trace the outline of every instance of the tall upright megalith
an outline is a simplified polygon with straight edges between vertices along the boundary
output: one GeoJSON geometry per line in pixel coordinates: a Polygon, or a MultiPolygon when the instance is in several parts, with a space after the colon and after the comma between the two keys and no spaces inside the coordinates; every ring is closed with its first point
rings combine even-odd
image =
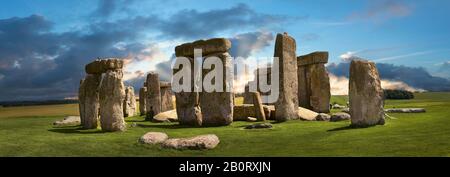
{"type": "Polygon", "coordinates": [[[159,77],[158,73],[152,72],[150,72],[147,76],[146,80],[147,86],[147,103],[146,101],[147,107],[147,116],[146,114],[147,119],[153,119],[153,116],[160,113],[161,111],[161,97],[160,84],[159,77]]]}
{"type": "Polygon", "coordinates": [[[314,52],[309,54],[297,57],[298,71],[298,90],[299,106],[312,110],[316,112],[325,113],[330,113],[330,100],[331,96],[330,87],[330,82],[328,74],[325,65],[328,61],[328,52],[314,52]]]}
{"type": "MultiPolygon", "coordinates": [[[[193,90],[195,86],[194,77],[194,59],[189,57],[185,57],[190,61],[190,67],[191,75],[190,80],[186,80],[191,83],[191,87],[189,91],[174,92],[175,98],[177,115],[178,119],[180,125],[201,126],[202,124],[202,118],[201,109],[199,105],[199,93],[193,90]]],[[[177,69],[173,69],[174,74],[178,72],[184,68],[182,67],[188,67],[182,65],[177,69]]],[[[181,83],[186,81],[180,80],[182,81],[174,80],[172,81],[181,83]]],[[[176,53],[178,57],[182,57],[182,54],[176,53]]]]}
{"type": "Polygon", "coordinates": [[[99,108],[100,107],[99,98],[98,88],[101,80],[101,75],[97,74],[87,74],[84,79],[81,83],[79,92],[80,102],[80,114],[81,126],[85,129],[93,129],[97,128],[98,124],[99,108]]]}
{"type": "Polygon", "coordinates": [[[147,94],[147,89],[146,87],[142,87],[141,89],[140,87],[139,94],[139,108],[140,114],[141,116],[146,114],[147,110],[146,112],[146,108],[147,104],[146,106],[147,94]]]}
{"type": "Polygon", "coordinates": [[[383,96],[383,91],[382,89],[378,71],[374,63],[369,61],[357,60],[352,60],[350,67],[349,90],[350,109],[351,121],[351,125],[357,127],[364,127],[376,125],[382,125],[385,123],[383,105],[384,107],[383,96]]]}
{"type": "Polygon", "coordinates": [[[123,110],[124,108],[124,117],[131,117],[135,115],[136,113],[136,100],[134,92],[134,88],[131,86],[127,86],[125,90],[125,96],[123,110]]]}
{"type": "Polygon", "coordinates": [[[283,121],[295,119],[298,119],[298,91],[297,66],[296,47],[296,43],[295,39],[290,36],[286,33],[282,34],[277,34],[275,45],[274,57],[277,57],[279,60],[279,95],[278,99],[275,104],[275,119],[278,121],[283,121]]]}
{"type": "Polygon", "coordinates": [[[100,86],[99,94],[100,102],[100,118],[101,126],[102,130],[107,131],[126,131],[126,125],[124,119],[123,107],[123,103],[125,98],[125,87],[122,80],[123,76],[123,61],[119,59],[108,59],[106,60],[100,60],[97,62],[101,63],[101,68],[103,68],[105,73],[103,74],[100,86]]]}
{"type": "Polygon", "coordinates": [[[174,108],[174,107],[172,99],[173,93],[172,95],[171,83],[165,82],[160,82],[160,86],[161,100],[161,111],[163,112],[171,110],[175,109],[174,108]]]}

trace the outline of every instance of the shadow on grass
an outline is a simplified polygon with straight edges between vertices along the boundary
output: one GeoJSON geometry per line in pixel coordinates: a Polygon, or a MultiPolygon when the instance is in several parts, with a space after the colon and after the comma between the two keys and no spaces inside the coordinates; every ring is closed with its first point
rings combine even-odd
{"type": "Polygon", "coordinates": [[[374,127],[372,126],[354,126],[350,125],[348,126],[340,127],[328,130],[327,130],[328,132],[339,131],[347,130],[358,129],[363,129],[371,127],[374,127]]]}
{"type": "Polygon", "coordinates": [[[144,124],[137,124],[138,127],[147,128],[156,128],[169,129],[173,129],[190,128],[202,128],[200,127],[194,127],[185,125],[173,124],[152,124],[148,125],[144,124]]]}
{"type": "Polygon", "coordinates": [[[130,123],[135,122],[149,122],[145,120],[124,120],[127,122],[132,122],[130,123]]]}
{"type": "Polygon", "coordinates": [[[72,127],[67,127],[57,128],[49,129],[48,131],[52,132],[68,134],[96,134],[107,133],[107,132],[100,130],[87,130],[77,126],[70,126],[72,127]]]}

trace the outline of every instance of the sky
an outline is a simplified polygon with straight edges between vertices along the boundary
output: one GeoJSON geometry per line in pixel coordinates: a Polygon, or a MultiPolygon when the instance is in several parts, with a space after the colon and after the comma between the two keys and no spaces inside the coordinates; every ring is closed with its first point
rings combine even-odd
{"type": "Polygon", "coordinates": [[[141,87],[146,72],[153,71],[159,72],[163,80],[170,79],[170,62],[173,58],[175,46],[196,40],[217,37],[225,37],[232,41],[231,56],[256,57],[273,57],[274,39],[277,33],[286,32],[297,40],[297,55],[303,55],[315,51],[329,51],[328,69],[335,77],[348,77],[348,61],[361,58],[376,62],[383,80],[401,82],[417,89],[432,91],[450,91],[450,10],[450,0],[334,0],[291,0],[276,1],[272,0],[222,1],[218,0],[42,0],[0,0],[0,101],[61,99],[76,97],[80,79],[84,77],[84,65],[99,57],[117,57],[126,59],[124,80],[126,84],[141,87]]]}

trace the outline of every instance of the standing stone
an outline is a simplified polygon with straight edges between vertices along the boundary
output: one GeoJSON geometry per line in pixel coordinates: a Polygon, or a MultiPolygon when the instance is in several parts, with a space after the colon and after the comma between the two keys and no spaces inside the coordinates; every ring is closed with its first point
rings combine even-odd
{"type": "Polygon", "coordinates": [[[80,112],[81,124],[84,129],[93,129],[97,128],[98,124],[99,108],[100,106],[99,101],[99,97],[98,88],[100,83],[101,75],[93,74],[87,74],[85,77],[84,81],[81,83],[80,88],[80,112]]]}
{"type": "Polygon", "coordinates": [[[350,66],[349,91],[350,107],[351,125],[357,127],[365,127],[379,124],[382,125],[385,123],[383,105],[384,107],[383,96],[383,91],[381,87],[381,84],[378,71],[374,63],[369,61],[353,60],[350,66]]]}
{"type": "Polygon", "coordinates": [[[102,130],[107,131],[126,131],[126,125],[124,119],[123,106],[123,102],[125,98],[125,88],[122,79],[123,75],[122,70],[108,70],[104,75],[101,83],[100,90],[100,116],[102,130]]]}
{"type": "Polygon", "coordinates": [[[172,91],[171,84],[166,82],[162,82],[160,83],[161,101],[161,111],[164,112],[175,109],[174,108],[173,102],[172,99],[172,95],[173,97],[172,91]]]}
{"type": "Polygon", "coordinates": [[[252,92],[254,107],[255,107],[255,111],[256,117],[258,121],[266,121],[265,113],[262,102],[261,97],[259,92],[252,92]]]}
{"type": "Polygon", "coordinates": [[[79,110],[80,119],[80,123],[83,122],[84,115],[85,99],[86,95],[85,97],[85,85],[83,84],[84,80],[85,79],[81,79],[80,82],[80,84],[78,94],[79,110]]]}
{"type": "Polygon", "coordinates": [[[279,76],[280,74],[279,83],[279,96],[277,101],[275,104],[275,117],[277,121],[283,121],[295,119],[298,119],[298,89],[297,68],[296,47],[296,43],[295,39],[291,37],[286,33],[282,34],[278,34],[276,38],[274,57],[279,57],[279,76]]]}
{"type": "MultiPolygon", "coordinates": [[[[246,84],[245,87],[245,91],[243,95],[243,104],[253,104],[253,98],[251,93],[249,89],[249,84],[246,84]]],[[[253,82],[252,80],[251,82],[253,82]]]]}
{"type": "Polygon", "coordinates": [[[142,87],[141,89],[140,87],[139,94],[139,108],[140,114],[141,116],[146,114],[147,111],[146,110],[147,104],[146,106],[147,94],[147,89],[146,87],[142,87]]]}
{"type": "MultiPolygon", "coordinates": [[[[174,93],[175,95],[176,108],[178,119],[180,125],[199,126],[203,125],[202,124],[202,116],[201,109],[199,106],[199,94],[198,92],[194,92],[194,61],[193,59],[188,57],[190,61],[191,65],[191,92],[185,92],[183,91],[174,93]]],[[[183,68],[178,68],[180,69],[174,69],[172,73],[176,73],[182,69],[183,68]]]]}
{"type": "MultiPolygon", "coordinates": [[[[202,125],[211,126],[220,126],[232,124],[233,118],[234,95],[232,91],[227,91],[226,89],[227,85],[231,87],[232,85],[232,78],[230,82],[226,79],[227,71],[231,71],[232,67],[231,56],[227,53],[218,53],[211,55],[207,56],[203,59],[214,56],[219,58],[222,62],[223,66],[223,88],[223,92],[216,92],[216,91],[209,93],[205,91],[200,93],[200,105],[202,112],[203,116],[202,125]]],[[[203,77],[205,77],[208,73],[213,71],[212,69],[203,69],[203,77]]],[[[215,71],[219,70],[214,70],[215,71]]]]}
{"type": "Polygon", "coordinates": [[[125,92],[126,94],[124,102],[124,117],[130,117],[135,115],[136,111],[136,99],[134,93],[134,88],[131,86],[127,86],[125,92]]]}
{"type": "Polygon", "coordinates": [[[298,90],[299,106],[312,110],[316,112],[325,113],[330,113],[330,108],[329,104],[331,96],[330,87],[329,77],[325,65],[328,61],[328,52],[315,52],[310,54],[298,57],[298,90]]]}
{"type": "Polygon", "coordinates": [[[160,85],[159,76],[158,74],[154,72],[150,72],[147,76],[147,81],[146,79],[147,85],[147,119],[152,119],[155,115],[160,113],[161,111],[161,98],[160,85]]]}

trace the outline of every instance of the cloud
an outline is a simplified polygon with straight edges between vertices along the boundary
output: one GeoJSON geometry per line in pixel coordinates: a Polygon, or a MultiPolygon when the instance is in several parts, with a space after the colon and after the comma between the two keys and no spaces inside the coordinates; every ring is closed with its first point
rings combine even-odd
{"type": "Polygon", "coordinates": [[[119,11],[127,11],[129,10],[129,6],[132,5],[135,0],[99,0],[97,8],[91,13],[91,17],[94,18],[98,18],[102,19],[103,18],[107,18],[119,11]]]}
{"type": "MultiPolygon", "coordinates": [[[[390,64],[382,63],[377,63],[376,65],[380,75],[381,79],[391,81],[402,82],[412,88],[419,90],[421,89],[431,91],[450,91],[450,81],[446,79],[439,77],[433,76],[429,73],[423,68],[417,68],[402,66],[398,66],[390,64]]],[[[327,66],[328,71],[332,74],[338,77],[347,77],[348,79],[349,73],[350,63],[340,63],[338,64],[332,63],[327,66]]],[[[395,83],[392,85],[400,85],[395,83]]]]}
{"type": "Polygon", "coordinates": [[[447,78],[449,81],[450,79],[450,61],[446,61],[448,62],[445,62],[437,64],[438,68],[436,73],[433,74],[440,77],[447,78]]]}
{"type": "Polygon", "coordinates": [[[237,29],[255,28],[259,29],[282,23],[287,21],[289,17],[279,15],[275,15],[259,13],[255,11],[245,4],[239,4],[227,9],[218,9],[201,12],[194,10],[185,9],[171,16],[167,19],[160,22],[162,23],[158,25],[164,37],[189,39],[206,38],[212,37],[218,33],[226,30],[237,29]]]}
{"type": "MultiPolygon", "coordinates": [[[[329,73],[330,80],[330,84],[331,88],[330,88],[332,96],[333,95],[348,95],[349,89],[349,80],[347,77],[343,76],[337,76],[333,74],[329,73]]],[[[394,89],[405,90],[413,92],[421,92],[425,91],[425,90],[412,87],[405,83],[400,81],[394,81],[382,79],[381,81],[381,85],[383,89],[394,89]]]]}
{"type": "Polygon", "coordinates": [[[230,37],[231,44],[232,42],[232,47],[230,50],[230,55],[234,57],[239,57],[248,58],[250,55],[262,50],[266,47],[270,46],[274,39],[274,37],[272,33],[268,32],[249,32],[247,33],[239,34],[231,38],[230,37]]]}
{"type": "Polygon", "coordinates": [[[404,1],[394,0],[380,0],[378,1],[369,1],[368,5],[363,10],[352,13],[349,17],[350,20],[359,20],[382,21],[387,20],[393,18],[397,18],[409,16],[414,11],[413,7],[409,4],[405,3],[404,1]]]}

